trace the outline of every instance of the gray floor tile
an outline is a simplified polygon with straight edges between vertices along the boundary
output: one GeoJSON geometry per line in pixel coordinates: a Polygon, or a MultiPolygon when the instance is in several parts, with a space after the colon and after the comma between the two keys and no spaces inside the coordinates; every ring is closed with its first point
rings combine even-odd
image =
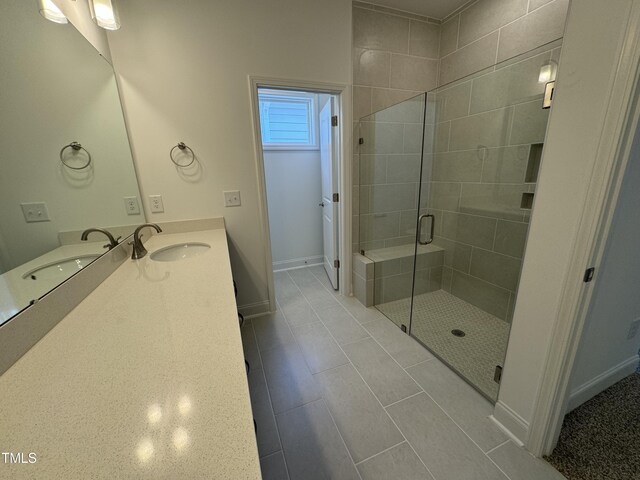
{"type": "Polygon", "coordinates": [[[384,406],[389,405],[421,391],[418,385],[398,364],[395,360],[381,348],[375,340],[371,338],[342,346],[349,359],[384,406]]]}
{"type": "Polygon", "coordinates": [[[355,462],[361,461],[392,446],[401,442],[403,437],[352,365],[347,365],[314,375],[321,387],[323,396],[330,410],[355,462]]]}
{"type": "Polygon", "coordinates": [[[459,479],[488,480],[507,480],[507,478],[484,454],[426,394],[419,394],[390,406],[387,410],[429,470],[437,480],[459,479]]]}
{"type": "Polygon", "coordinates": [[[274,272],[274,283],[276,298],[279,300],[283,300],[300,294],[299,290],[293,281],[286,272],[274,272]]]}
{"type": "Polygon", "coordinates": [[[312,307],[317,311],[339,305],[339,304],[334,295],[330,293],[316,280],[315,284],[311,284],[300,286],[301,291],[312,307]]]}
{"type": "Polygon", "coordinates": [[[425,348],[408,335],[403,332],[388,319],[386,318],[368,323],[364,327],[401,366],[406,367],[434,358],[425,348]]]}
{"type": "Polygon", "coordinates": [[[329,278],[323,266],[322,265],[319,265],[308,268],[323,286],[327,289],[333,294],[337,292],[333,287],[329,278]]]}
{"type": "Polygon", "coordinates": [[[284,314],[289,325],[294,326],[307,324],[319,321],[318,317],[313,309],[306,299],[300,294],[295,300],[281,305],[284,314]]]}
{"type": "Polygon", "coordinates": [[[242,339],[244,356],[246,360],[251,364],[251,368],[261,369],[261,363],[258,349],[253,328],[251,325],[241,328],[241,335],[242,339]]]}
{"type": "Polygon", "coordinates": [[[369,333],[355,320],[343,306],[338,304],[338,305],[318,311],[318,315],[325,325],[335,338],[339,344],[343,345],[369,337],[369,333]]]}
{"type": "Polygon", "coordinates": [[[372,307],[368,308],[364,306],[354,297],[338,296],[340,297],[336,297],[341,304],[349,311],[359,323],[363,324],[377,320],[386,319],[384,315],[376,309],[372,307]]]}
{"type": "Polygon", "coordinates": [[[313,401],[320,398],[320,391],[316,382],[311,374],[297,345],[293,343],[282,347],[268,350],[262,354],[263,365],[274,411],[277,414],[313,401]]]}
{"type": "Polygon", "coordinates": [[[486,452],[507,440],[506,435],[488,418],[493,412],[493,405],[451,370],[438,360],[434,359],[407,369],[407,371],[418,383],[475,442],[486,452]]]}
{"type": "Polygon", "coordinates": [[[251,370],[248,378],[253,416],[257,426],[257,435],[258,450],[261,457],[268,455],[281,450],[281,447],[274,416],[269,397],[269,393],[267,387],[262,369],[258,368],[251,370]]]}
{"type": "Polygon", "coordinates": [[[311,373],[316,373],[349,363],[349,361],[343,352],[324,325],[320,321],[310,324],[297,326],[292,328],[293,334],[297,339],[300,347],[311,373]]]}
{"type": "Polygon", "coordinates": [[[544,460],[535,458],[529,453],[512,442],[508,442],[490,453],[489,455],[504,472],[508,475],[511,480],[565,480],[565,477],[544,460]]]}
{"type": "Polygon", "coordinates": [[[364,462],[360,463],[357,467],[363,480],[380,480],[384,479],[405,480],[432,480],[434,479],[408,444],[405,442],[393,448],[364,462]]]}
{"type": "Polygon", "coordinates": [[[277,422],[282,438],[284,452],[291,480],[327,480],[331,479],[358,480],[358,474],[344,444],[324,402],[320,400],[286,412],[277,416],[277,422]]]}
{"type": "Polygon", "coordinates": [[[324,309],[335,307],[340,305],[333,295],[325,290],[322,294],[318,293],[311,296],[307,296],[308,301],[317,312],[318,312],[324,309]]]}
{"type": "Polygon", "coordinates": [[[260,462],[263,480],[288,480],[288,475],[282,452],[280,451],[268,456],[260,459],[260,462]]]}
{"type": "Polygon", "coordinates": [[[277,347],[281,347],[289,344],[294,343],[294,338],[284,317],[279,311],[275,313],[253,319],[253,326],[256,336],[258,346],[261,352],[277,347]]]}
{"type": "Polygon", "coordinates": [[[317,283],[318,281],[314,275],[310,272],[308,268],[301,268],[299,269],[288,270],[287,272],[289,276],[298,287],[303,287],[307,285],[312,285],[317,283]]]}

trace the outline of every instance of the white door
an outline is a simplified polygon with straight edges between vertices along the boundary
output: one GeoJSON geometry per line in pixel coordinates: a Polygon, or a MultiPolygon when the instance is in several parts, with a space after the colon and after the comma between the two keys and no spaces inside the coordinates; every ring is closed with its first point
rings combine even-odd
{"type": "Polygon", "coordinates": [[[334,98],[332,97],[320,111],[320,143],[322,190],[322,200],[320,204],[323,212],[323,239],[324,253],[323,264],[334,289],[338,290],[338,260],[339,256],[338,247],[338,202],[334,200],[334,195],[337,191],[337,177],[338,169],[336,164],[338,156],[334,152],[335,143],[335,132],[337,127],[332,126],[332,119],[335,114],[334,98]]]}

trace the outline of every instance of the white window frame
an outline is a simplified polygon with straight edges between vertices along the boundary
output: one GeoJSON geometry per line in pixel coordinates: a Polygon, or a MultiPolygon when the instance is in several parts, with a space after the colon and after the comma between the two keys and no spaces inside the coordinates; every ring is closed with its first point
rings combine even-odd
{"type": "MultiPolygon", "coordinates": [[[[309,106],[308,110],[309,120],[309,127],[312,143],[303,144],[283,143],[265,143],[261,130],[260,134],[263,150],[319,150],[319,138],[317,121],[318,109],[318,98],[316,94],[306,92],[286,91],[260,88],[258,92],[259,104],[263,97],[271,97],[276,101],[280,99],[307,103],[309,106]]],[[[260,112],[261,125],[263,121],[262,110],[260,112]]]]}

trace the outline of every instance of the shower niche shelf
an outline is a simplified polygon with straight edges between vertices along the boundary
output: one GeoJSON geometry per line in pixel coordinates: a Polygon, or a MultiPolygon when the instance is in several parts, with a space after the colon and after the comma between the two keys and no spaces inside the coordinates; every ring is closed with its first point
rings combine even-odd
{"type": "Polygon", "coordinates": [[[537,143],[535,144],[531,144],[529,154],[525,176],[525,183],[537,183],[541,160],[543,147],[543,143],[537,143]]]}
{"type": "Polygon", "coordinates": [[[531,210],[533,205],[534,193],[526,192],[525,191],[522,195],[520,208],[524,210],[531,210]]]}

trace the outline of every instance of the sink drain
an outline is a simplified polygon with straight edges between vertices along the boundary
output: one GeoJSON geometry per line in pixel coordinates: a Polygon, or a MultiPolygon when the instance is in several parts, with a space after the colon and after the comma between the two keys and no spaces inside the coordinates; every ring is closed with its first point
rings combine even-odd
{"type": "Polygon", "coordinates": [[[463,337],[467,334],[465,332],[459,329],[455,329],[451,331],[452,334],[457,337],[463,337]]]}

